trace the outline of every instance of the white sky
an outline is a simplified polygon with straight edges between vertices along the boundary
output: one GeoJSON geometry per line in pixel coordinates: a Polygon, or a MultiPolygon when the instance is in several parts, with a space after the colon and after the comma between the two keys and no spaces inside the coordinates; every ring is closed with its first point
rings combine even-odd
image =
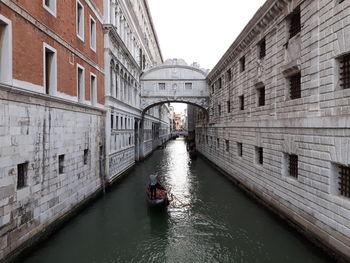
{"type": "MultiPolygon", "coordinates": [[[[253,16],[260,6],[264,4],[265,0],[148,0],[154,24],[157,34],[164,60],[171,58],[182,58],[189,64],[195,62],[199,63],[202,68],[212,69],[253,16]]],[[[175,112],[180,113],[188,105],[180,103],[173,104],[175,112]]]]}
{"type": "Polygon", "coordinates": [[[212,69],[253,16],[260,6],[264,4],[265,0],[148,0],[153,20],[156,30],[164,60],[168,58],[183,58],[189,65],[193,62],[198,62],[202,68],[212,69]]]}

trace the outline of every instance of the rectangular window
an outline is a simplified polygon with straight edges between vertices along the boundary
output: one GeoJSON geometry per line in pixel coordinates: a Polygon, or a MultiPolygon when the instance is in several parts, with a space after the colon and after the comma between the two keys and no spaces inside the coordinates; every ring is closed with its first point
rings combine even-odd
{"type": "Polygon", "coordinates": [[[211,87],[212,88],[212,92],[213,94],[215,90],[214,85],[213,83],[211,87]]]}
{"type": "Polygon", "coordinates": [[[59,155],[58,158],[58,166],[59,174],[63,174],[64,172],[64,163],[65,155],[59,155]]]}
{"type": "Polygon", "coordinates": [[[227,69],[226,76],[227,81],[231,81],[232,79],[232,72],[230,68],[228,71],[227,69]]]}
{"type": "Polygon", "coordinates": [[[266,42],[265,38],[261,40],[258,45],[259,55],[259,59],[263,59],[266,55],[266,42]]]}
{"type": "Polygon", "coordinates": [[[239,60],[240,68],[240,72],[246,71],[245,70],[245,56],[244,56],[239,60]]]}
{"type": "Polygon", "coordinates": [[[230,101],[227,101],[227,112],[230,113],[231,112],[231,108],[230,101]]]}
{"type": "Polygon", "coordinates": [[[301,31],[301,21],[300,10],[300,6],[298,6],[289,16],[289,39],[293,38],[296,35],[301,31]]]}
{"type": "Polygon", "coordinates": [[[293,154],[290,154],[288,159],[288,175],[295,178],[298,178],[298,156],[293,154]]]}
{"type": "Polygon", "coordinates": [[[241,157],[243,156],[243,144],[238,142],[237,143],[237,155],[241,157]]]}
{"type": "Polygon", "coordinates": [[[90,97],[91,103],[92,105],[96,105],[97,103],[97,94],[96,81],[96,77],[95,75],[91,73],[90,76],[90,97]]]}
{"type": "Polygon", "coordinates": [[[20,189],[26,186],[27,184],[27,180],[28,166],[28,162],[26,162],[17,165],[17,189],[20,189]]]}
{"type": "Polygon", "coordinates": [[[339,173],[339,194],[343,196],[348,197],[350,198],[350,166],[339,165],[338,167],[339,173]]]}
{"type": "Polygon", "coordinates": [[[56,16],[56,0],[43,0],[43,7],[50,13],[54,16],[56,16]]]}
{"type": "Polygon", "coordinates": [[[192,89],[192,83],[185,83],[185,89],[192,89]]]}
{"type": "Polygon", "coordinates": [[[79,65],[77,65],[77,88],[78,100],[79,102],[83,102],[84,98],[85,88],[84,68],[79,65]]]}
{"type": "Polygon", "coordinates": [[[206,144],[208,144],[208,136],[206,136],[206,144]]]}
{"type": "Polygon", "coordinates": [[[165,83],[158,83],[159,90],[165,90],[165,83]]]}
{"type": "Polygon", "coordinates": [[[341,88],[345,89],[349,89],[350,87],[350,54],[346,54],[339,59],[340,65],[340,84],[341,88]]]}
{"type": "Polygon", "coordinates": [[[218,80],[218,88],[221,89],[222,87],[222,80],[221,76],[218,80]]]}
{"type": "Polygon", "coordinates": [[[289,83],[290,91],[289,89],[290,94],[289,95],[291,100],[301,98],[301,74],[300,72],[296,74],[289,77],[289,83]]]}
{"type": "Polygon", "coordinates": [[[90,48],[95,51],[96,51],[96,23],[94,19],[90,16],[90,48]]]}
{"type": "Polygon", "coordinates": [[[84,165],[87,165],[88,163],[88,159],[89,151],[90,150],[86,149],[84,151],[83,159],[84,165]]]}
{"type": "Polygon", "coordinates": [[[114,128],[114,116],[115,115],[111,114],[111,130],[115,129],[114,128]]]}
{"type": "Polygon", "coordinates": [[[229,140],[225,140],[226,152],[229,152],[229,140]]]}
{"type": "Polygon", "coordinates": [[[220,141],[218,137],[217,140],[217,148],[220,148],[220,141]]]}
{"type": "Polygon", "coordinates": [[[84,8],[82,4],[78,1],[77,0],[76,7],[76,21],[77,31],[77,35],[83,42],[84,40],[84,8]]]}
{"type": "Polygon", "coordinates": [[[244,108],[244,95],[240,95],[242,96],[239,96],[239,102],[240,110],[244,110],[245,106],[244,108]]]}
{"type": "Polygon", "coordinates": [[[257,98],[258,106],[265,106],[265,86],[261,86],[263,87],[258,87],[257,90],[257,98]]]}
{"type": "Polygon", "coordinates": [[[261,147],[255,147],[256,163],[262,165],[263,165],[263,148],[261,147]]]}
{"type": "Polygon", "coordinates": [[[45,43],[44,44],[44,77],[45,93],[48,94],[54,95],[56,90],[57,90],[57,61],[56,50],[45,43]]]}
{"type": "Polygon", "coordinates": [[[221,116],[221,105],[218,105],[218,115],[221,116]]]}
{"type": "Polygon", "coordinates": [[[12,85],[12,25],[11,21],[6,18],[0,14],[0,82],[7,83],[12,85]]]}

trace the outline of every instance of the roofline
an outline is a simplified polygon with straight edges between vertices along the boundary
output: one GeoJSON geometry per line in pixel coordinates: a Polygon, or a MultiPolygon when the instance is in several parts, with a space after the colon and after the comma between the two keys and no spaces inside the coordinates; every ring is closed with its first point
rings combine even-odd
{"type": "Polygon", "coordinates": [[[174,67],[178,68],[182,68],[192,70],[202,74],[204,78],[203,79],[205,80],[207,76],[207,74],[203,71],[201,69],[186,65],[167,65],[161,64],[146,71],[141,74],[141,79],[147,74],[157,70],[169,68],[174,68],[174,67]]]}
{"type": "Polygon", "coordinates": [[[148,0],[143,0],[146,8],[147,14],[149,18],[152,30],[153,33],[155,38],[158,49],[160,56],[162,64],[164,62],[162,53],[159,42],[158,38],[154,25],[150,10],[148,3],[148,0]]]}

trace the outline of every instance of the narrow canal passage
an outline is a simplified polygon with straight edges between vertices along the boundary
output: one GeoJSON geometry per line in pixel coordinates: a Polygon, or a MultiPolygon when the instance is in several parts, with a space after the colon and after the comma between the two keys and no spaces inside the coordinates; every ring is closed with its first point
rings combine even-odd
{"type": "Polygon", "coordinates": [[[127,262],[275,262],[330,262],[326,256],[269,213],[263,208],[250,199],[225,178],[200,158],[192,161],[188,157],[184,140],[169,141],[166,149],[155,151],[150,158],[140,164],[124,179],[106,195],[90,206],[30,255],[24,262],[29,263],[54,263],[127,262]],[[154,170],[158,170],[165,185],[169,187],[180,201],[175,201],[169,206],[167,211],[157,212],[148,209],[145,197],[145,189],[148,182],[148,175],[154,170]]]}

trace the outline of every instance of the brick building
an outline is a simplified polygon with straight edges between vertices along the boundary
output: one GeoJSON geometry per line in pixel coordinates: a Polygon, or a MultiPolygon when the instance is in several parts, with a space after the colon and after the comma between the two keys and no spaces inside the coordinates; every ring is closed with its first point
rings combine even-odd
{"type": "Polygon", "coordinates": [[[319,1],[296,1],[268,0],[258,11],[207,77],[211,90],[209,116],[208,122],[204,113],[198,113],[196,136],[198,150],[205,156],[288,220],[299,226],[302,232],[346,257],[350,258],[350,159],[349,151],[350,139],[350,44],[349,40],[350,30],[350,1],[333,0],[319,1]]]}
{"type": "Polygon", "coordinates": [[[51,0],[39,1],[18,1],[2,0],[0,6],[0,163],[0,259],[12,252],[22,244],[44,229],[53,222],[69,212],[74,207],[97,191],[101,187],[100,160],[104,153],[104,71],[103,48],[103,6],[101,1],[86,0],[62,1],[51,0]]]}

